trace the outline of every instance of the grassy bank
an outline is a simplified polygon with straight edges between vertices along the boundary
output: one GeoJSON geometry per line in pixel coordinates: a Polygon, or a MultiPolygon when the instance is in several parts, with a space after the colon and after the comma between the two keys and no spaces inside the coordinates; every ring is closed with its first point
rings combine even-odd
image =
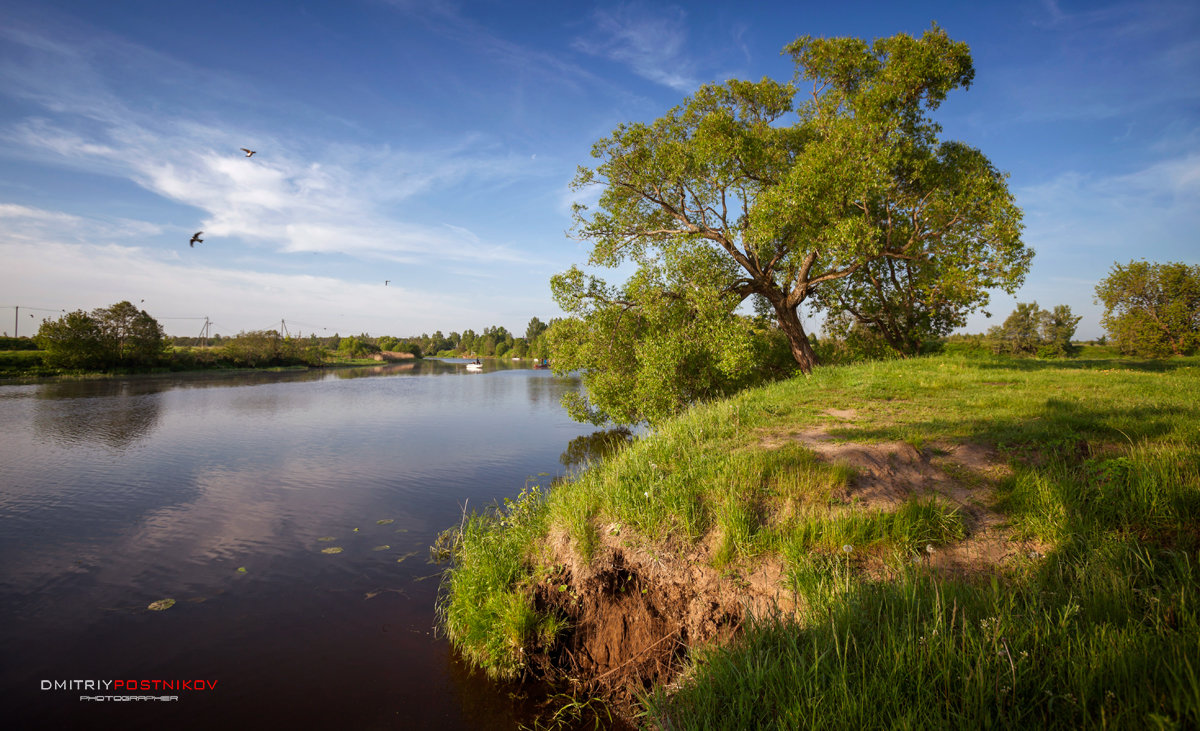
{"type": "Polygon", "coordinates": [[[444,587],[441,611],[444,629],[465,656],[495,676],[516,677],[570,636],[572,616],[538,596],[576,591],[548,537],[565,536],[575,559],[585,563],[617,541],[669,563],[695,561],[734,579],[768,563],[781,566],[781,583],[795,600],[784,615],[747,617],[731,642],[692,647],[679,680],[642,696],[643,722],[669,728],[830,727],[1200,727],[1200,571],[1200,358],[1138,362],[1086,356],[1069,362],[958,355],[833,367],[695,409],[573,480],[547,491],[529,491],[500,510],[466,519],[444,587]],[[877,500],[864,485],[887,486],[880,473],[831,455],[855,445],[891,464],[908,449],[933,491],[909,485],[877,500]],[[991,456],[984,463],[955,461],[969,446],[991,456]]]}

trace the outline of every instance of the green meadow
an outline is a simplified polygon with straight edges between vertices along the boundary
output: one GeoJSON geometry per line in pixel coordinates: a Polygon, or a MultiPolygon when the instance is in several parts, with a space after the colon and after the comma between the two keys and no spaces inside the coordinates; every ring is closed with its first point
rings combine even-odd
{"type": "Polygon", "coordinates": [[[831,367],[694,408],[573,477],[549,488],[530,488],[503,506],[468,516],[447,539],[454,562],[445,577],[439,611],[442,627],[463,656],[495,677],[516,678],[529,672],[529,657],[553,648],[572,628],[561,612],[538,610],[534,598],[560,571],[548,537],[566,535],[575,559],[588,562],[614,537],[677,562],[701,559],[710,570],[734,577],[768,563],[782,567],[780,584],[792,601],[778,611],[747,617],[732,640],[692,645],[675,680],[640,695],[635,722],[658,728],[1200,728],[1200,519],[1200,357],[1147,361],[1121,359],[1093,347],[1073,360],[1016,359],[968,352],[831,367]],[[814,434],[830,445],[856,445],[866,451],[903,448],[953,492],[908,488],[879,501],[861,498],[864,467],[824,454],[801,436],[814,434]],[[962,465],[949,458],[964,444],[990,455],[987,465],[962,465]],[[994,557],[966,550],[986,536],[999,549],[994,557]]]}

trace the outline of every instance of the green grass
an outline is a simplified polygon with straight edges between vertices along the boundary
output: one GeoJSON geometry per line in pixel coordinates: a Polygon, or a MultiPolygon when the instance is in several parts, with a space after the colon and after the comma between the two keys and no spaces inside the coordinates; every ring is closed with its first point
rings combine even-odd
{"type": "Polygon", "coordinates": [[[556,616],[536,613],[529,600],[529,594],[536,572],[531,562],[530,545],[535,544],[545,530],[543,494],[537,485],[525,490],[514,500],[506,500],[503,507],[465,516],[460,530],[443,534],[447,552],[454,556],[457,568],[446,575],[438,608],[440,627],[470,662],[483,669],[493,678],[513,678],[522,670],[525,648],[552,644],[563,624],[556,616]]]}
{"type": "Polygon", "coordinates": [[[512,676],[521,668],[521,642],[544,641],[546,618],[523,616],[517,606],[532,607],[532,587],[546,571],[540,551],[550,530],[566,530],[581,558],[591,557],[606,531],[648,544],[658,553],[682,556],[702,540],[712,540],[712,565],[732,572],[761,560],[781,560],[805,611],[794,617],[761,619],[728,648],[698,650],[687,681],[673,693],[658,690],[645,700],[649,723],[673,728],[830,727],[1171,728],[1200,726],[1200,633],[1194,597],[1200,596],[1200,358],[1136,362],[1092,348],[1071,361],[1021,360],[969,353],[831,367],[694,409],[533,502],[519,529],[491,519],[465,531],[442,601],[447,615],[457,603],[482,606],[494,595],[511,617],[486,630],[483,618],[472,619],[471,634],[449,632],[457,648],[495,674],[512,676]],[[861,443],[902,441],[926,451],[948,443],[980,443],[996,448],[1010,469],[989,484],[1012,534],[1048,545],[1046,556],[1022,560],[988,578],[967,581],[937,575],[911,558],[921,546],[951,544],[967,533],[962,516],[938,501],[916,497],[891,510],[848,510],[834,497],[854,476],[850,467],[820,461],[788,436],[819,425],[835,437],[861,443]],[[888,580],[864,569],[867,557],[887,565],[888,580]],[[469,592],[455,586],[460,573],[480,576],[469,592]],[[472,561],[500,562],[507,568],[485,574],[472,561]],[[826,414],[828,408],[855,412],[849,421],[826,414]]]}
{"type": "Polygon", "coordinates": [[[0,377],[16,377],[46,375],[56,373],[56,369],[51,369],[44,365],[41,351],[31,350],[13,350],[11,351],[0,351],[0,377]]]}
{"type": "Polygon", "coordinates": [[[1051,566],[1040,576],[974,585],[940,581],[918,568],[894,582],[840,582],[834,567],[824,580],[839,589],[813,593],[821,597],[799,621],[772,618],[755,621],[733,646],[695,652],[690,680],[672,695],[660,688],[647,699],[648,716],[656,725],[673,728],[846,728],[1194,728],[1200,719],[1200,668],[1197,642],[1200,620],[1195,609],[1196,567],[1185,555],[1152,556],[1131,544],[1105,545],[1097,564],[1063,574],[1051,566]],[[1140,590],[1120,590],[1128,576],[1140,590]]]}

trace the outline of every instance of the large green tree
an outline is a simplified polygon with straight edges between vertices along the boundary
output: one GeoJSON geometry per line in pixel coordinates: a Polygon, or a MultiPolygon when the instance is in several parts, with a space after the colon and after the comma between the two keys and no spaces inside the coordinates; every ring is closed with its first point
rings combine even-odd
{"type": "MultiPolygon", "coordinates": [[[[804,302],[835,312],[849,312],[907,350],[925,332],[940,333],[985,300],[988,286],[1014,287],[1022,280],[1031,256],[1020,241],[1021,217],[1004,179],[981,152],[959,142],[939,142],[940,127],[928,117],[953,89],[969,86],[975,74],[967,46],[935,26],[918,38],[902,34],[868,43],[857,38],[800,38],[785,49],[795,60],[797,74],[791,82],[734,80],[704,87],[655,122],[623,124],[594,146],[595,168],[580,168],[574,187],[603,187],[597,211],[577,205],[575,235],[592,244],[589,265],[612,267],[633,263],[638,273],[618,289],[573,269],[552,281],[559,305],[586,323],[579,334],[595,339],[595,350],[633,335],[614,331],[636,321],[642,326],[636,337],[659,343],[647,346],[672,373],[695,354],[686,348],[667,358],[671,341],[693,346],[670,329],[691,321],[731,328],[741,304],[750,298],[773,316],[799,368],[808,373],[817,362],[798,309],[804,302]],[[691,310],[672,319],[629,316],[668,303],[691,310]],[[810,83],[812,92],[797,96],[801,82],[810,83]]],[[[629,368],[594,355],[569,364],[629,368]]],[[[566,367],[561,354],[555,350],[556,367],[566,367]]]]}
{"type": "Polygon", "coordinates": [[[1096,287],[1096,296],[1106,309],[1101,321],[1108,332],[1112,342],[1122,353],[1147,357],[1190,354],[1200,347],[1200,266],[1181,263],[1151,263],[1144,261],[1132,261],[1127,265],[1114,264],[1108,275],[1096,287]]]}
{"type": "Polygon", "coordinates": [[[118,366],[148,366],[158,363],[169,345],[162,326],[149,314],[125,300],[105,308],[99,308],[89,313],[78,311],[67,314],[55,321],[44,321],[36,338],[41,348],[46,351],[47,362],[58,367],[96,369],[118,366]]]}
{"type": "Polygon", "coordinates": [[[53,367],[69,369],[91,369],[107,367],[110,351],[99,322],[85,311],[78,310],[66,314],[56,320],[43,321],[34,339],[40,349],[45,352],[44,359],[47,364],[53,367]]]}
{"type": "Polygon", "coordinates": [[[113,361],[126,365],[152,365],[160,360],[169,344],[162,326],[151,316],[128,301],[123,301],[106,308],[97,309],[92,313],[99,323],[111,350],[113,361]]]}

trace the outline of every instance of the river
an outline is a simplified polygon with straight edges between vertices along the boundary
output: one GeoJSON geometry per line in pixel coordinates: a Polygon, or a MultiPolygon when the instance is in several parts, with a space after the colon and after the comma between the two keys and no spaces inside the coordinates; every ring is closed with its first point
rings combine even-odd
{"type": "Polygon", "coordinates": [[[430,563],[429,548],[441,530],[459,524],[464,509],[483,508],[535,481],[548,485],[592,428],[570,421],[558,401],[577,381],[501,362],[471,374],[462,363],[430,360],[366,369],[233,375],[199,374],[0,386],[0,678],[6,728],[58,727],[191,728],[514,728],[527,720],[533,701],[513,687],[494,684],[464,666],[433,628],[441,566],[430,563]],[[161,612],[147,608],[165,598],[175,603],[161,612]]]}

